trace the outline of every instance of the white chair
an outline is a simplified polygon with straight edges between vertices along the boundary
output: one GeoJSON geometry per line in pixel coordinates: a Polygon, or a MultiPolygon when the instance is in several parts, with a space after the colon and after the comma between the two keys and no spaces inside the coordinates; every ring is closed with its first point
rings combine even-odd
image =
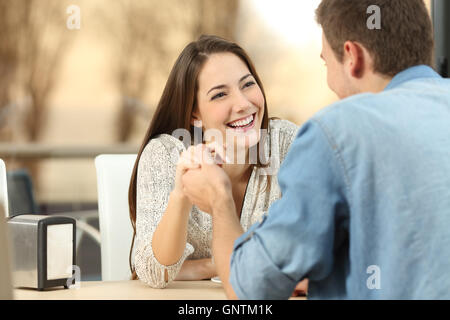
{"type": "Polygon", "coordinates": [[[128,191],[133,167],[136,160],[136,154],[124,155],[104,155],[96,156],[95,161],[97,176],[99,219],[99,223],[101,238],[101,265],[102,281],[108,281],[129,280],[131,276],[129,265],[129,255],[133,232],[131,222],[129,217],[128,196],[128,191]]]}
{"type": "Polygon", "coordinates": [[[0,161],[0,206],[1,206],[6,217],[7,217],[9,212],[8,205],[8,201],[7,182],[6,167],[4,162],[1,158],[0,161]]]}

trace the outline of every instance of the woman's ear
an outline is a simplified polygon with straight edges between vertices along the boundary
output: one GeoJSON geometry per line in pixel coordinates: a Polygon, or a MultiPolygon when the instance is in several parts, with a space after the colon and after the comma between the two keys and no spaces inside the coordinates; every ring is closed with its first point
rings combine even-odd
{"type": "Polygon", "coordinates": [[[201,118],[198,112],[197,111],[193,111],[192,113],[191,120],[191,125],[196,127],[200,127],[201,129],[202,125],[201,124],[202,122],[201,118]]]}

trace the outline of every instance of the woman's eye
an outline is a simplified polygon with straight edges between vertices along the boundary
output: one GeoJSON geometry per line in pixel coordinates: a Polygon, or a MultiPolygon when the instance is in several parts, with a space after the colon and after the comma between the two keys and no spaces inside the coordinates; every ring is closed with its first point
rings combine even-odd
{"type": "Polygon", "coordinates": [[[222,97],[226,95],[224,94],[226,93],[223,92],[219,93],[215,95],[210,99],[213,100],[214,100],[222,97]]]}
{"type": "Polygon", "coordinates": [[[255,84],[255,82],[254,81],[250,81],[248,82],[244,85],[244,89],[245,88],[249,87],[255,84]]]}

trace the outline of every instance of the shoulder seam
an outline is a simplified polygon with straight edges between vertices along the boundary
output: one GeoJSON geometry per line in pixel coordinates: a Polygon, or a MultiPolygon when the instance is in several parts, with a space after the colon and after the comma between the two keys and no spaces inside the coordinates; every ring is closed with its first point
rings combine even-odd
{"type": "Polygon", "coordinates": [[[345,167],[344,162],[337,144],[332,137],[327,127],[323,124],[317,119],[313,119],[310,121],[317,123],[318,127],[319,126],[327,140],[329,145],[338,161],[339,164],[343,172],[345,183],[350,196],[350,179],[347,173],[347,171],[345,167]]]}
{"type": "MultiPolygon", "coordinates": [[[[147,145],[147,146],[154,141],[154,143],[158,143],[159,145],[163,146],[166,153],[169,157],[169,159],[172,155],[171,154],[171,149],[172,151],[174,149],[178,149],[178,147],[175,141],[170,141],[170,140],[165,138],[165,136],[160,135],[160,136],[156,138],[152,138],[147,145]],[[171,147],[169,151],[169,147],[166,142],[165,144],[164,142],[165,141],[167,141],[172,144],[173,148],[172,149],[171,147]],[[165,140],[164,141],[160,141],[163,140],[165,140]]],[[[181,146],[182,144],[180,140],[181,146]]],[[[183,147],[184,149],[184,146],[183,147]]]]}

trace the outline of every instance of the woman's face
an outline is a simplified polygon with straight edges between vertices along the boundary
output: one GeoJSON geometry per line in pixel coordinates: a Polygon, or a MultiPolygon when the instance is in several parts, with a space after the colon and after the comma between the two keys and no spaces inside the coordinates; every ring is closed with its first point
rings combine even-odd
{"type": "Polygon", "coordinates": [[[264,114],[265,101],[262,92],[255,79],[244,62],[237,56],[231,53],[220,53],[209,56],[198,77],[197,107],[193,114],[193,121],[201,121],[205,135],[205,139],[208,143],[208,129],[216,129],[215,133],[222,133],[222,141],[228,145],[231,141],[247,148],[257,144],[259,140],[261,124],[264,114]]]}

